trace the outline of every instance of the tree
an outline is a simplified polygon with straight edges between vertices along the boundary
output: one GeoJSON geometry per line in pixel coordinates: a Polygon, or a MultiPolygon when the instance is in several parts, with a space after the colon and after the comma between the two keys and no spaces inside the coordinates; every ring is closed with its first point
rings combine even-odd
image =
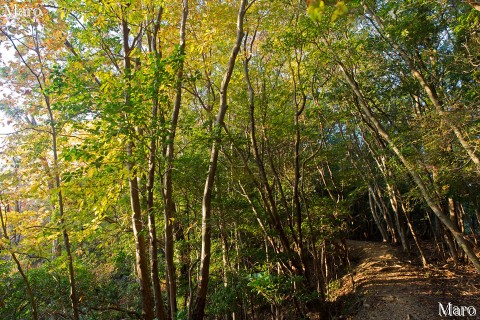
{"type": "MultiPolygon", "coordinates": [[[[48,93],[50,88],[49,77],[51,72],[47,63],[51,57],[50,54],[55,48],[56,43],[50,44],[42,31],[35,22],[31,31],[22,25],[14,30],[20,35],[12,34],[8,27],[2,27],[1,32],[8,39],[23,65],[29,72],[40,92],[40,102],[43,106],[49,128],[49,133],[51,136],[51,150],[53,154],[53,160],[51,168],[54,183],[51,190],[56,193],[56,210],[58,210],[59,224],[62,231],[63,240],[67,256],[70,287],[70,296],[73,312],[73,319],[79,320],[79,304],[76,287],[75,273],[71,245],[65,222],[65,211],[60,172],[58,152],[58,136],[59,126],[54,113],[54,97],[48,93]]],[[[44,19],[50,29],[54,21],[48,19],[44,19]]],[[[57,84],[53,83],[53,87],[57,84]]]]}
{"type": "Polygon", "coordinates": [[[212,132],[215,137],[211,146],[210,155],[209,167],[205,184],[202,203],[202,244],[199,276],[198,281],[198,290],[192,315],[192,319],[203,319],[206,302],[207,291],[209,279],[211,247],[211,211],[212,195],[218,161],[220,144],[220,136],[226,112],[228,107],[227,100],[227,96],[228,88],[235,64],[237,56],[241,48],[242,41],[244,34],[243,25],[246,12],[251,3],[247,7],[247,0],[242,0],[238,11],[237,22],[237,30],[235,43],[233,47],[220,89],[220,105],[212,132]]]}
{"type": "MultiPolygon", "coordinates": [[[[351,270],[345,237],[392,242],[427,264],[423,241],[434,241],[438,256],[461,264],[466,256],[479,268],[478,258],[471,247],[478,237],[479,198],[478,163],[478,11],[466,3],[419,1],[232,1],[107,1],[58,1],[40,6],[41,14],[21,20],[7,14],[1,30],[0,84],[0,115],[16,129],[1,142],[0,163],[3,206],[0,254],[1,283],[0,317],[69,318],[205,319],[328,318],[330,292],[336,280],[351,270]]],[[[23,14],[40,3],[16,4],[23,14]]]]}

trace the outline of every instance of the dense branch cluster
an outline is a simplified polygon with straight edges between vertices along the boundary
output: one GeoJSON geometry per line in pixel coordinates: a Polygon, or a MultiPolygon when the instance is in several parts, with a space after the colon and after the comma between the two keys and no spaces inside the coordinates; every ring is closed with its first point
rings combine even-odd
{"type": "Polygon", "coordinates": [[[0,140],[0,319],[226,319],[328,319],[335,280],[350,270],[346,237],[395,243],[424,266],[433,263],[470,264],[480,272],[478,237],[480,233],[480,156],[479,93],[480,14],[475,1],[282,1],[229,0],[225,1],[75,1],[60,0],[19,2],[0,18],[0,117],[13,129],[0,140]],[[29,16],[15,12],[36,12],[29,16]]]}

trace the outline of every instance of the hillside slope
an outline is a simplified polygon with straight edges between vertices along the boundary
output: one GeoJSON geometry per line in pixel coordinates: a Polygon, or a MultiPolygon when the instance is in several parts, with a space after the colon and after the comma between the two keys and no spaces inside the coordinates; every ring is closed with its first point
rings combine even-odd
{"type": "Polygon", "coordinates": [[[366,319],[389,320],[399,320],[412,319],[419,320],[442,319],[439,315],[439,302],[447,309],[449,301],[453,306],[474,306],[476,310],[476,316],[467,316],[469,312],[465,312],[465,317],[447,317],[453,319],[480,319],[480,279],[473,269],[468,267],[463,267],[456,270],[452,270],[446,266],[431,266],[425,269],[409,260],[396,249],[390,245],[383,243],[356,241],[348,241],[349,251],[353,261],[352,273],[341,279],[341,287],[334,294],[334,299],[337,303],[339,312],[338,319],[362,320],[366,319]],[[354,285],[351,284],[353,275],[354,285]]]}

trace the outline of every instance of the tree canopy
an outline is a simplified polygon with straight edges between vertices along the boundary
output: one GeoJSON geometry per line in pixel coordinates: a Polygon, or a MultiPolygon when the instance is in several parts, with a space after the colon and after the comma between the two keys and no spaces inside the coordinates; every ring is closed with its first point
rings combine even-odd
{"type": "Polygon", "coordinates": [[[267,315],[275,319],[324,319],[328,316],[332,283],[350,269],[345,238],[376,240],[397,244],[425,266],[433,262],[425,252],[426,243],[433,243],[437,260],[471,264],[480,273],[478,236],[480,232],[480,108],[480,14],[476,1],[292,1],[278,0],[168,1],[138,0],[106,1],[35,0],[7,3],[0,7],[0,119],[12,130],[0,139],[0,319],[256,319],[267,315]]]}

